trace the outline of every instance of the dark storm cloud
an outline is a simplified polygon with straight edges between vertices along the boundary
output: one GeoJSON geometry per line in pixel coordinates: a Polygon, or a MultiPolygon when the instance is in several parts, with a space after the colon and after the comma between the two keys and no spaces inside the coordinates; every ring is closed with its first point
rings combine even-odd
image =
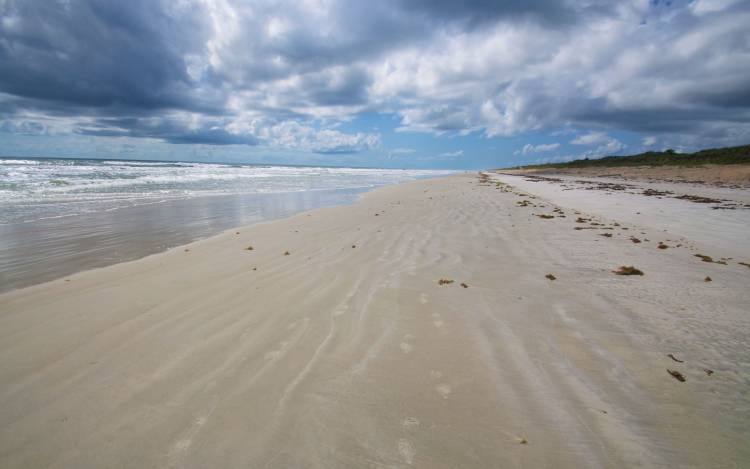
{"type": "Polygon", "coordinates": [[[750,49],[746,24],[750,21],[750,7],[743,0],[715,2],[708,0],[661,2],[589,0],[585,2],[542,0],[412,0],[295,2],[280,0],[129,0],[0,0],[0,131],[32,134],[45,133],[52,127],[86,135],[156,139],[171,143],[265,144],[324,153],[346,153],[370,149],[378,145],[379,136],[326,131],[319,123],[337,123],[367,111],[396,113],[401,119],[400,130],[447,134],[481,132],[490,137],[576,125],[650,132],[747,135],[750,100],[750,49]]]}
{"type": "Polygon", "coordinates": [[[183,122],[166,118],[152,118],[148,119],[132,118],[105,118],[88,125],[81,125],[76,128],[75,132],[82,135],[113,137],[151,138],[175,144],[193,144],[230,145],[234,144],[257,145],[260,141],[252,135],[234,134],[226,131],[220,123],[210,121],[196,124],[183,122]]]}
{"type": "Polygon", "coordinates": [[[632,110],[607,110],[603,108],[593,108],[586,112],[572,114],[571,118],[579,122],[597,126],[607,126],[613,128],[649,133],[657,132],[661,133],[700,132],[706,123],[727,123],[744,124],[750,121],[750,109],[738,109],[733,112],[717,108],[699,108],[692,110],[674,108],[670,109],[632,110]]]}
{"type": "MultiPolygon", "coordinates": [[[[732,108],[750,109],[750,88],[745,81],[741,83],[722,83],[722,86],[700,88],[691,90],[683,94],[681,98],[688,102],[697,103],[719,109],[732,108]]],[[[731,109],[723,112],[727,112],[730,115],[734,113],[731,109]]],[[[748,114],[744,113],[745,117],[748,114]]]]}
{"type": "Polygon", "coordinates": [[[360,82],[350,81],[344,86],[338,83],[321,83],[320,73],[328,67],[375,57],[414,41],[428,41],[438,23],[448,21],[493,21],[503,16],[527,14],[551,19],[569,17],[573,12],[558,2],[540,0],[503,2],[493,1],[456,2],[440,1],[341,2],[325,16],[329,24],[322,25],[305,19],[304,13],[281,2],[237,2],[238,10],[246,12],[237,20],[238,31],[226,49],[227,66],[207,69],[203,84],[188,74],[185,57],[191,54],[203,55],[209,36],[206,7],[199,2],[180,8],[177,3],[163,0],[136,0],[125,2],[106,0],[12,0],[2,5],[2,17],[9,19],[0,32],[0,91],[35,101],[68,106],[122,110],[154,110],[172,108],[206,111],[212,107],[221,109],[223,94],[214,95],[220,102],[203,102],[197,90],[202,84],[221,86],[224,81],[233,81],[238,88],[253,87],[256,83],[300,74],[308,95],[316,104],[329,105],[363,101],[367,79],[361,71],[346,71],[360,82]],[[263,33],[274,18],[284,18],[290,27],[281,37],[270,37],[263,33]]]}
{"type": "Polygon", "coordinates": [[[279,89],[279,104],[283,104],[283,108],[322,106],[348,106],[365,105],[369,102],[367,90],[372,82],[372,77],[364,69],[354,66],[349,67],[335,67],[316,73],[309,73],[295,77],[293,81],[286,86],[286,90],[279,89]]]}
{"type": "Polygon", "coordinates": [[[243,2],[235,2],[235,11],[239,14],[232,19],[235,31],[226,41],[225,47],[217,54],[224,64],[210,71],[219,79],[230,82],[237,88],[252,88],[259,82],[282,79],[296,75],[317,74],[332,66],[353,65],[365,61],[375,60],[389,51],[414,42],[427,41],[434,32],[431,23],[413,15],[405,14],[397,3],[388,1],[378,2],[334,1],[326,10],[313,5],[305,8],[294,2],[275,1],[243,2]]]}
{"type": "Polygon", "coordinates": [[[295,107],[365,105],[370,77],[362,69],[345,67],[339,70],[327,70],[328,66],[340,63],[348,64],[370,53],[375,54],[415,33],[394,18],[386,18],[382,12],[370,15],[377,7],[356,6],[352,4],[335,12],[342,25],[355,26],[356,30],[343,35],[343,26],[334,38],[317,34],[320,25],[309,24],[304,17],[294,17],[296,9],[273,2],[250,4],[255,13],[240,16],[233,37],[214,55],[227,61],[215,67],[207,63],[207,43],[232,25],[218,24],[219,30],[210,30],[209,4],[199,2],[79,0],[52,2],[45,0],[12,0],[0,6],[3,20],[0,33],[0,91],[6,95],[0,102],[0,111],[7,117],[27,111],[39,112],[52,116],[90,116],[97,121],[108,117],[121,118],[117,129],[76,126],[76,132],[92,135],[160,138],[171,143],[257,143],[258,139],[251,135],[243,137],[216,129],[197,132],[186,129],[181,137],[178,123],[166,119],[161,129],[139,127],[140,117],[158,118],[171,111],[195,112],[219,118],[237,114],[226,105],[233,91],[247,90],[264,96],[265,92],[259,90],[265,83],[292,78],[296,81],[272,104],[256,101],[247,107],[272,121],[301,118],[295,107]],[[271,39],[264,32],[272,17],[290,18],[296,22],[283,38],[271,39]],[[379,34],[386,34],[382,40],[375,40],[379,34]]]}
{"type": "Polygon", "coordinates": [[[577,12],[565,2],[553,0],[510,0],[506,1],[490,0],[467,0],[463,1],[447,0],[399,0],[398,2],[405,11],[415,12],[445,22],[464,22],[470,25],[480,25],[494,22],[500,19],[512,18],[514,19],[523,18],[540,20],[552,25],[561,25],[574,21],[577,12]]]}
{"type": "Polygon", "coordinates": [[[201,25],[189,12],[170,11],[162,2],[147,0],[130,0],[126,2],[104,0],[82,1],[12,0],[1,5],[3,21],[0,44],[0,90],[9,94],[38,101],[84,108],[109,108],[115,110],[130,109],[201,108],[200,102],[191,95],[193,83],[186,72],[184,54],[202,50],[201,25]]]}

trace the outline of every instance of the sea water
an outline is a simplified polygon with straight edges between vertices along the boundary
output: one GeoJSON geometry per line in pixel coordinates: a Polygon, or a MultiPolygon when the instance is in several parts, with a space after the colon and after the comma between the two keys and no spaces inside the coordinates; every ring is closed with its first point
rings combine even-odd
{"type": "Polygon", "coordinates": [[[366,189],[446,173],[442,171],[272,166],[204,163],[75,159],[16,159],[0,158],[0,224],[27,222],[50,217],[60,217],[105,211],[145,204],[163,203],[172,200],[221,195],[276,193],[342,189],[366,189]]]}
{"type": "Polygon", "coordinates": [[[267,166],[180,162],[130,161],[68,159],[6,159],[0,159],[0,292],[47,281],[80,271],[135,259],[216,234],[230,228],[283,217],[305,210],[353,202],[360,193],[379,186],[447,174],[445,171],[267,166]]]}

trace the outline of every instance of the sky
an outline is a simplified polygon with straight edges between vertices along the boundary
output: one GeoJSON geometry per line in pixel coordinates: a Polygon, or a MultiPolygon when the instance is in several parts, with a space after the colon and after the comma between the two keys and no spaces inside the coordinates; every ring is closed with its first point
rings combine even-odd
{"type": "Polygon", "coordinates": [[[462,0],[0,0],[0,156],[131,158],[286,164],[421,168],[490,168],[673,148],[682,151],[750,143],[750,0],[462,0]]]}

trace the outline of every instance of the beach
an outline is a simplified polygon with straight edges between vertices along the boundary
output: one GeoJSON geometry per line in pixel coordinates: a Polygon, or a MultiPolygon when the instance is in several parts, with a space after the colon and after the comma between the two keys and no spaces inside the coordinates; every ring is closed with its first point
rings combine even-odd
{"type": "Polygon", "coordinates": [[[451,171],[369,169],[365,168],[290,166],[167,161],[36,158],[0,158],[0,293],[14,289],[53,280],[82,271],[137,259],[217,234],[231,228],[290,216],[296,213],[322,207],[350,203],[360,194],[375,187],[422,178],[449,174],[451,171]]]}
{"type": "Polygon", "coordinates": [[[601,183],[535,179],[521,175],[473,173],[385,186],[363,194],[353,204],[322,208],[240,228],[139,259],[90,270],[0,294],[0,468],[281,467],[480,467],[742,467],[750,465],[750,316],[749,190],[668,182],[636,183],[621,189],[601,183]],[[618,275],[621,267],[633,267],[644,275],[618,275]]]}
{"type": "Polygon", "coordinates": [[[555,168],[531,167],[514,170],[503,170],[504,173],[520,175],[539,175],[596,177],[619,178],[625,180],[637,180],[655,182],[697,183],[703,185],[711,185],[738,188],[742,187],[746,188],[750,187],[750,164],[699,164],[697,165],[634,166],[588,167],[559,167],[555,168]]]}
{"type": "Polygon", "coordinates": [[[299,212],[316,208],[353,202],[364,189],[330,189],[328,190],[207,196],[165,201],[60,217],[44,218],[27,222],[0,224],[0,293],[14,289],[56,279],[82,271],[137,259],[217,234],[234,227],[287,217],[299,212]]]}

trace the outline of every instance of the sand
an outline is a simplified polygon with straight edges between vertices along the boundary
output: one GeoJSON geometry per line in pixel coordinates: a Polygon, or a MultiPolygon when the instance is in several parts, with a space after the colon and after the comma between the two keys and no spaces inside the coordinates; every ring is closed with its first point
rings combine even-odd
{"type": "MultiPolygon", "coordinates": [[[[521,177],[460,175],[377,189],[353,205],[320,209],[277,221],[245,227],[143,259],[94,270],[0,295],[0,467],[117,468],[354,467],[740,467],[750,465],[750,404],[747,384],[750,377],[750,267],[750,253],[730,239],[745,239],[747,226],[721,225],[736,230],[719,249],[649,222],[618,221],[617,210],[600,203],[596,213],[577,212],[572,198],[559,208],[551,201],[496,182],[527,184],[521,177]],[[619,276],[611,272],[623,265],[638,267],[644,276],[619,276]],[[725,264],[703,261],[694,254],[708,255],[725,264]],[[682,383],[666,370],[677,372],[686,379],[682,383]]],[[[578,190],[580,202],[591,197],[592,191],[578,190]]],[[[554,183],[536,182],[537,192],[554,183]]],[[[743,210],[714,210],[726,216],[743,210]]],[[[686,207],[710,207],[679,200],[686,207]]],[[[644,196],[631,203],[658,201],[644,196]]]]}
{"type": "Polygon", "coordinates": [[[364,189],[339,189],[292,192],[213,195],[137,205],[55,218],[46,218],[18,223],[0,224],[0,293],[56,279],[78,272],[137,259],[214,235],[235,227],[287,217],[300,212],[326,206],[340,205],[353,202],[364,189]]]}
{"type": "Polygon", "coordinates": [[[750,188],[750,164],[734,164],[724,165],[709,164],[705,165],[685,166],[666,165],[662,166],[633,166],[611,167],[565,168],[529,168],[518,170],[503,170],[503,172],[518,174],[561,175],[592,177],[607,177],[631,180],[640,180],[658,182],[689,182],[712,185],[750,188]]]}

